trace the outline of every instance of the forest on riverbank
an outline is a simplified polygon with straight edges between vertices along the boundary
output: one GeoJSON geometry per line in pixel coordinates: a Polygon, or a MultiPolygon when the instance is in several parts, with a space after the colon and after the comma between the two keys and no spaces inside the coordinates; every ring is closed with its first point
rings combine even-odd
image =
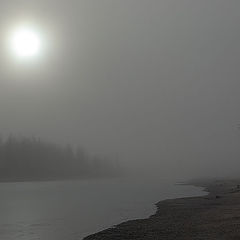
{"type": "Polygon", "coordinates": [[[92,156],[86,152],[83,148],[79,147],[75,149],[69,145],[63,146],[48,142],[43,141],[37,138],[29,138],[25,137],[19,138],[11,136],[4,140],[0,140],[0,181],[21,181],[44,180],[53,180],[82,178],[105,177],[111,177],[119,174],[119,167],[116,159],[108,159],[107,157],[99,156],[92,156]]]}

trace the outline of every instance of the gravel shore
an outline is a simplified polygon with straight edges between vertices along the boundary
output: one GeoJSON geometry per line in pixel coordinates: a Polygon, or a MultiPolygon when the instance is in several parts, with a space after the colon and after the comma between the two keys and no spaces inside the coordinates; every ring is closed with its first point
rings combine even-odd
{"type": "Polygon", "coordinates": [[[162,201],[157,204],[157,212],[153,215],[146,219],[133,220],[122,223],[114,227],[86,237],[84,240],[240,240],[240,180],[204,180],[200,181],[194,181],[189,184],[204,187],[209,194],[205,196],[199,197],[182,198],[162,201]]]}

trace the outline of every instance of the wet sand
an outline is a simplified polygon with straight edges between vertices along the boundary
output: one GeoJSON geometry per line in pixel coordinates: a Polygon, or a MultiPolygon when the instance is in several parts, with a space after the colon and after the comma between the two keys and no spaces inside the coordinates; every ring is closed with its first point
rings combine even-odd
{"type": "Polygon", "coordinates": [[[168,240],[240,240],[240,180],[202,180],[200,181],[193,181],[189,184],[204,187],[209,194],[205,196],[199,197],[182,198],[162,201],[156,204],[157,206],[157,212],[153,215],[146,219],[131,220],[120,224],[112,228],[100,232],[84,238],[84,240],[168,240]]]}

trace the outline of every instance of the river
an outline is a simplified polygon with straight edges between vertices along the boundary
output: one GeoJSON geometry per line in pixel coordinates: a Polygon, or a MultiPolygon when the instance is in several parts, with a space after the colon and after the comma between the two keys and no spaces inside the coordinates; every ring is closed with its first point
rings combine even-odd
{"type": "Polygon", "coordinates": [[[175,185],[173,181],[162,180],[148,181],[141,179],[110,179],[106,180],[90,180],[68,181],[13,183],[0,183],[0,239],[5,240],[80,240],[85,236],[129,219],[143,218],[147,217],[155,212],[156,208],[154,204],[159,201],[164,199],[191,196],[195,196],[204,194],[202,189],[191,186],[183,186],[175,185]]]}

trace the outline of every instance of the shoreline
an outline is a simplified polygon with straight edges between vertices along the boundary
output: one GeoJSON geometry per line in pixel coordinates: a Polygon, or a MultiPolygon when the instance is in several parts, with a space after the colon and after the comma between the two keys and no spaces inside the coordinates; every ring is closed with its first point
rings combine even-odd
{"type": "Polygon", "coordinates": [[[157,203],[157,211],[148,218],[142,219],[130,220],[86,237],[82,240],[177,240],[232,240],[240,239],[240,180],[227,180],[197,180],[186,183],[186,185],[191,185],[199,187],[203,187],[207,194],[203,196],[195,197],[189,197],[163,200],[157,203]]]}

